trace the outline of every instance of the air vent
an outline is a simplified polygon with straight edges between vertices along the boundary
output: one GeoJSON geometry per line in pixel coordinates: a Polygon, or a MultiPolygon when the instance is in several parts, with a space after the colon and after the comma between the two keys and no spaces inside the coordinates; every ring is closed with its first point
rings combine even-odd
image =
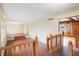
{"type": "Polygon", "coordinates": [[[49,18],[48,21],[54,20],[54,18],[49,18]]]}

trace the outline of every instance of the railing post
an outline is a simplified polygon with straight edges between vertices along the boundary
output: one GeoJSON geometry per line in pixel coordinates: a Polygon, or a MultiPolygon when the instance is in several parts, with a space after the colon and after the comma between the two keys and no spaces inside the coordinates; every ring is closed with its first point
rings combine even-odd
{"type": "Polygon", "coordinates": [[[78,35],[75,36],[76,40],[75,38],[75,45],[77,49],[78,47],[78,43],[79,39],[78,35]]]}
{"type": "Polygon", "coordinates": [[[62,32],[63,37],[64,36],[64,32],[62,32]]]}
{"type": "Polygon", "coordinates": [[[50,50],[52,50],[53,46],[52,47],[52,43],[53,39],[52,41],[53,37],[51,33],[50,35],[50,50]]]}
{"type": "Polygon", "coordinates": [[[47,51],[49,51],[49,38],[47,36],[47,51]]]}
{"type": "Polygon", "coordinates": [[[33,44],[33,55],[36,56],[38,55],[38,37],[36,35],[35,42],[33,44]]]}
{"type": "Polygon", "coordinates": [[[57,35],[55,36],[56,40],[56,48],[57,46],[57,35]]]}
{"type": "Polygon", "coordinates": [[[64,35],[62,31],[61,38],[61,45],[63,48],[63,39],[64,41],[63,37],[64,35]]]}
{"type": "Polygon", "coordinates": [[[62,46],[62,34],[60,34],[60,46],[62,46]]]}
{"type": "Polygon", "coordinates": [[[37,55],[35,53],[35,42],[33,42],[33,56],[37,55]]]}
{"type": "Polygon", "coordinates": [[[55,36],[57,36],[57,46],[59,46],[59,44],[58,44],[60,37],[59,39],[60,35],[59,34],[55,36]]]}
{"type": "Polygon", "coordinates": [[[73,45],[71,41],[70,40],[68,44],[68,48],[67,55],[69,56],[73,56],[73,45]]]}
{"type": "Polygon", "coordinates": [[[0,50],[0,56],[4,56],[5,52],[5,50],[6,49],[2,48],[0,50]]]}

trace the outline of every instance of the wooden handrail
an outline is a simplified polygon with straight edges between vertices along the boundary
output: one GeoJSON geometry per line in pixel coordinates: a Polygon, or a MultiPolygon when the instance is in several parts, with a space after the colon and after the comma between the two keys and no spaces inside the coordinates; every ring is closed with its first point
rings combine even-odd
{"type": "MultiPolygon", "coordinates": [[[[33,40],[26,40],[17,44],[17,43],[6,47],[0,48],[0,55],[4,55],[6,52],[6,56],[7,55],[17,55],[16,52],[17,49],[16,49],[18,46],[20,53],[22,48],[23,49],[21,46],[23,45],[24,47],[25,50],[26,49],[26,45],[32,44],[33,48],[32,47],[33,51],[33,54],[31,55],[38,55],[38,38],[36,36],[35,40],[31,39],[33,40]],[[8,54],[8,52],[11,52],[11,54],[8,54]],[[12,50],[11,51],[11,49],[12,49],[12,50]],[[3,52],[4,52],[4,53],[3,54],[3,52]],[[14,53],[15,54],[13,54],[13,53],[14,53]]],[[[26,54],[25,51],[24,54],[26,54]]],[[[28,48],[29,48],[29,47],[28,46],[28,48]]],[[[19,55],[20,55],[20,54],[19,53],[19,55]]]]}

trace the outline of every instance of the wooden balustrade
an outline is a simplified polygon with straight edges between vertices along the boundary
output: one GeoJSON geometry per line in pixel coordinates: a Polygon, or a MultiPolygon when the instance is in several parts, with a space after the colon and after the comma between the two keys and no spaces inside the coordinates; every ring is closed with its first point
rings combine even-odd
{"type": "Polygon", "coordinates": [[[71,41],[69,41],[68,46],[67,55],[69,56],[73,56],[73,45],[71,41]]]}
{"type": "Polygon", "coordinates": [[[64,34],[60,33],[55,35],[50,34],[49,38],[48,36],[47,39],[47,53],[44,55],[49,55],[54,52],[63,47],[63,35],[64,34]],[[54,42],[54,40],[55,40],[55,41],[54,42]]]}
{"type": "Polygon", "coordinates": [[[27,55],[27,52],[29,52],[29,49],[31,51],[31,54],[28,55],[34,55],[35,56],[35,55],[38,55],[38,38],[36,37],[35,40],[32,39],[32,40],[26,40],[17,44],[17,43],[10,46],[7,46],[8,47],[0,48],[0,53],[1,55],[6,55],[6,56],[18,56],[19,55],[21,56],[23,55],[24,56],[24,55],[27,55]],[[30,48],[32,48],[30,49],[30,48]],[[27,50],[28,49],[28,50],[27,50]]]}
{"type": "Polygon", "coordinates": [[[50,51],[55,48],[59,46],[63,46],[63,34],[61,32],[60,34],[54,35],[50,34],[50,37],[47,37],[47,51],[50,51]],[[55,45],[56,46],[53,45],[54,43],[55,45]],[[54,42],[54,40],[55,40],[55,41],[54,42]]]}

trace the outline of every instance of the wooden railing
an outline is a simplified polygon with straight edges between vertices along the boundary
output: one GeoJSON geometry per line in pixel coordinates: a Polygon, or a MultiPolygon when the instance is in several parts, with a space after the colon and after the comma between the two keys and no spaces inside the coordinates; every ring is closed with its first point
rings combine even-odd
{"type": "Polygon", "coordinates": [[[2,56],[6,55],[7,56],[19,56],[17,55],[22,56],[23,54],[23,56],[28,54],[28,51],[29,53],[30,51],[29,56],[31,55],[36,56],[34,55],[38,55],[38,38],[36,36],[35,40],[31,39],[33,40],[26,40],[24,43],[24,41],[17,44],[13,44],[13,45],[2,48],[0,48],[0,55],[2,56]]]}
{"type": "Polygon", "coordinates": [[[44,55],[47,55],[55,51],[59,48],[63,47],[63,35],[64,34],[60,33],[55,35],[50,34],[50,37],[47,37],[47,53],[44,55]],[[55,41],[54,42],[54,40],[55,40],[55,41]]]}
{"type": "Polygon", "coordinates": [[[73,45],[71,41],[69,41],[67,51],[67,56],[73,56],[73,45]]]}

